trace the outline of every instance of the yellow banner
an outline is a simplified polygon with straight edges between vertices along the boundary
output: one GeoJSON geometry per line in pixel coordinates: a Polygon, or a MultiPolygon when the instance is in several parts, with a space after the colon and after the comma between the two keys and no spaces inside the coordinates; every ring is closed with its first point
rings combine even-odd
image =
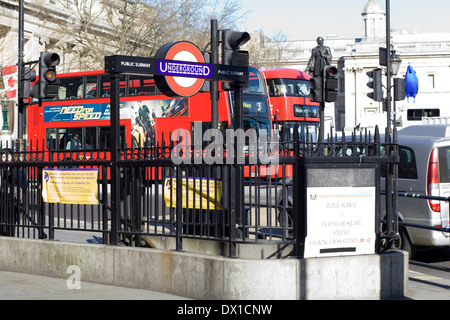
{"type": "MultiPolygon", "coordinates": [[[[182,208],[209,209],[213,210],[218,209],[222,209],[221,203],[222,193],[222,181],[217,181],[213,179],[186,177],[182,177],[182,208]]],[[[176,177],[167,177],[164,184],[164,198],[166,206],[171,207],[176,207],[176,177]]]]}
{"type": "Polygon", "coordinates": [[[44,202],[52,203],[73,204],[98,204],[98,169],[43,169],[43,186],[42,195],[44,202]]]}

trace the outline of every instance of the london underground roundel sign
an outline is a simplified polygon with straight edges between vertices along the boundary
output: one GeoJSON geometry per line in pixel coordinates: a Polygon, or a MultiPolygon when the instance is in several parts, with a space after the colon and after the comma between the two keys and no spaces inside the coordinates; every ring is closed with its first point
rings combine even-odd
{"type": "Polygon", "coordinates": [[[188,97],[196,94],[202,87],[206,79],[212,78],[212,65],[206,64],[203,55],[198,47],[190,42],[181,41],[166,44],[159,48],[155,56],[157,60],[157,74],[154,76],[155,82],[161,92],[170,97],[188,97]]]}

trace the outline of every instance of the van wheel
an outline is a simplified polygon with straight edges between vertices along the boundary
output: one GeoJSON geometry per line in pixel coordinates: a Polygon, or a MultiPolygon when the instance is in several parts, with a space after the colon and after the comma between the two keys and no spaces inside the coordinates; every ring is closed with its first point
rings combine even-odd
{"type": "Polygon", "coordinates": [[[409,238],[409,236],[405,228],[400,226],[399,231],[399,238],[395,241],[394,246],[399,249],[406,251],[409,253],[409,259],[413,259],[416,253],[416,248],[411,242],[409,238]]]}

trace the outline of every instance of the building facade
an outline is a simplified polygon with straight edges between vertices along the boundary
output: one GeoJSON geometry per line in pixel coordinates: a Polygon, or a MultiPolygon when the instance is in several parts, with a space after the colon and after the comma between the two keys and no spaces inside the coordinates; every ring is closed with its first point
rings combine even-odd
{"type": "MultiPolygon", "coordinates": [[[[61,22],[70,27],[71,24],[76,25],[76,21],[71,16],[67,8],[62,1],[48,0],[26,0],[24,3],[24,17],[23,62],[29,62],[38,60],[40,52],[45,51],[50,51],[57,52],[61,58],[61,67],[57,71],[64,72],[65,62],[71,60],[81,53],[77,45],[68,41],[61,32],[61,22]],[[43,12],[46,3],[50,4],[55,10],[43,12]]],[[[19,40],[19,0],[0,0],[0,68],[1,72],[0,83],[0,97],[6,98],[10,101],[7,108],[8,112],[8,122],[9,132],[1,132],[1,141],[17,138],[17,115],[15,111],[17,103],[17,68],[19,40]]],[[[67,1],[67,5],[71,5],[72,1],[67,1]]]]}
{"type": "MultiPolygon", "coordinates": [[[[338,100],[334,103],[327,103],[325,110],[325,124],[334,126],[336,130],[351,130],[355,127],[364,128],[371,128],[376,125],[385,128],[387,119],[387,115],[383,108],[383,103],[371,100],[367,95],[371,90],[367,85],[369,79],[367,72],[380,67],[379,60],[379,47],[386,48],[386,20],[385,11],[379,0],[369,0],[364,6],[361,16],[361,38],[343,38],[334,35],[330,36],[318,35],[324,37],[326,46],[331,47],[333,58],[333,64],[338,65],[339,91],[338,100]]],[[[411,112],[412,109],[430,110],[439,108],[441,116],[450,116],[450,83],[446,80],[450,78],[450,33],[411,33],[399,30],[391,30],[391,47],[402,60],[397,78],[404,78],[408,65],[412,66],[419,78],[419,92],[415,99],[395,102],[395,111],[391,115],[399,127],[412,123],[408,121],[408,110],[417,117],[418,112],[411,112]]],[[[297,68],[301,70],[305,70],[312,48],[316,46],[315,40],[301,40],[297,41],[289,41],[290,56],[296,56],[283,64],[279,67],[297,68]]],[[[386,86],[385,68],[383,66],[383,81],[386,86]]]]}
{"type": "MultiPolygon", "coordinates": [[[[60,64],[57,69],[60,73],[84,70],[81,64],[91,59],[88,46],[77,43],[75,35],[79,32],[85,32],[99,37],[114,34],[106,16],[101,14],[101,5],[105,5],[106,0],[102,1],[81,1],[45,0],[24,0],[23,59],[25,63],[39,60],[40,52],[49,51],[57,53],[60,57],[60,64]],[[84,14],[96,19],[82,24],[84,14]]],[[[19,41],[19,0],[0,0],[0,68],[1,72],[0,83],[0,97],[9,101],[7,108],[8,112],[8,132],[0,132],[2,141],[17,138],[17,116],[15,112],[17,103],[17,69],[19,41]]],[[[33,68],[38,64],[29,64],[33,68]]],[[[26,116],[24,126],[26,127],[26,116]]]]}

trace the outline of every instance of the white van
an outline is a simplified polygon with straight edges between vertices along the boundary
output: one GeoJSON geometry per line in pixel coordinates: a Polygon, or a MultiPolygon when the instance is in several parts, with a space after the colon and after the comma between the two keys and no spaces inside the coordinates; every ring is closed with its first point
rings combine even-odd
{"type": "MultiPolygon", "coordinates": [[[[444,197],[450,197],[450,125],[438,125],[413,125],[398,131],[398,138],[400,162],[398,167],[398,191],[403,192],[444,197]]],[[[398,197],[397,205],[400,221],[421,225],[439,227],[450,228],[449,219],[449,201],[442,201],[428,200],[404,197],[398,197]]],[[[411,227],[400,227],[401,247],[413,256],[417,246],[450,246],[450,233],[411,227]]]]}

